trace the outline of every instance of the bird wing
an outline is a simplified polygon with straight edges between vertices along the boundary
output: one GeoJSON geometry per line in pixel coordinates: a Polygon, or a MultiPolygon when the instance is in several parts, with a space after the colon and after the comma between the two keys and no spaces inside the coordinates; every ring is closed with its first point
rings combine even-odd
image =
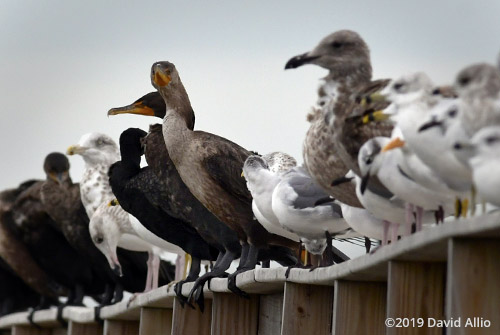
{"type": "Polygon", "coordinates": [[[210,135],[210,142],[214,141],[214,136],[217,142],[217,147],[203,160],[202,165],[211,178],[227,192],[233,196],[251,205],[252,197],[247,187],[245,178],[241,176],[243,166],[246,159],[251,153],[238,145],[224,138],[202,132],[198,132],[202,141],[204,136],[210,135]]]}
{"type": "Polygon", "coordinates": [[[317,183],[315,183],[311,177],[302,173],[297,173],[297,169],[293,169],[284,179],[287,184],[292,188],[296,195],[296,197],[291,204],[298,209],[311,208],[319,206],[328,206],[332,207],[335,213],[339,213],[339,217],[341,217],[341,210],[339,205],[335,204],[333,198],[329,201],[325,201],[323,200],[329,198],[329,194],[324,191],[317,183]]]}

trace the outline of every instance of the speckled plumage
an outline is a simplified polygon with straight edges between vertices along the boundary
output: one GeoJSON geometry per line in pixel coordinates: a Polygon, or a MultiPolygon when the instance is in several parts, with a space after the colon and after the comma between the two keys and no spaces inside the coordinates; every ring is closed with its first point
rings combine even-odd
{"type": "Polygon", "coordinates": [[[362,207],[355,193],[355,187],[351,184],[343,184],[333,187],[331,185],[332,181],[344,176],[350,168],[356,167],[353,163],[353,155],[373,131],[372,127],[378,127],[373,125],[358,127],[360,125],[356,119],[351,120],[347,117],[356,109],[355,97],[359,94],[363,94],[366,88],[379,85],[377,80],[374,86],[371,80],[372,72],[369,49],[365,42],[357,33],[347,30],[341,30],[327,36],[311,51],[303,55],[292,58],[287,64],[287,68],[293,68],[306,64],[314,64],[329,70],[329,74],[323,79],[319,91],[318,108],[308,118],[311,124],[303,144],[303,154],[304,164],[311,175],[321,187],[338,200],[351,206],[362,207]],[[288,66],[291,62],[295,66],[288,66]]]}

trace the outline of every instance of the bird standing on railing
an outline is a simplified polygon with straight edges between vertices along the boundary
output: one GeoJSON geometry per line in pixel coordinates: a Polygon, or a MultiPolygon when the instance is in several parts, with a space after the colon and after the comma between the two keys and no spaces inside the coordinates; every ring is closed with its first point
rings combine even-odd
{"type": "Polygon", "coordinates": [[[251,153],[234,143],[222,137],[201,131],[193,131],[189,126],[192,122],[194,113],[187,94],[174,65],[168,62],[158,62],[152,65],[151,74],[151,80],[154,87],[158,89],[166,104],[166,113],[163,123],[163,134],[168,152],[181,178],[194,196],[218,218],[236,232],[243,248],[239,269],[229,276],[228,286],[233,292],[244,293],[235,286],[236,274],[255,268],[260,248],[266,248],[270,245],[278,245],[294,248],[299,247],[296,243],[277,235],[269,234],[253,217],[251,196],[245,185],[245,181],[241,176],[241,170],[245,160],[251,153]]]}

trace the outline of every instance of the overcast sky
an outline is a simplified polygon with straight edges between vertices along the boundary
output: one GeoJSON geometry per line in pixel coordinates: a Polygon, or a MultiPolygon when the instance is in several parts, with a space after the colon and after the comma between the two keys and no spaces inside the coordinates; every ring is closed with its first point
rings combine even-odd
{"type": "MultiPolygon", "coordinates": [[[[12,187],[29,178],[43,177],[42,163],[46,153],[64,150],[86,133],[96,131],[108,133],[117,140],[121,132],[129,127],[146,127],[161,120],[138,116],[106,116],[108,109],[130,103],[153,89],[148,75],[153,61],[168,60],[176,64],[196,113],[196,128],[222,135],[249,149],[265,153],[277,150],[286,151],[301,160],[302,141],[308,125],[304,117],[315,100],[317,79],[325,75],[325,70],[310,66],[284,72],[284,65],[289,58],[309,50],[324,36],[339,29],[351,29],[360,33],[371,48],[374,77],[392,77],[419,70],[425,71],[439,84],[450,82],[461,67],[474,62],[495,60],[500,49],[500,1],[354,1],[335,0],[310,2],[300,1],[239,2],[235,1],[141,1],[136,3],[117,1],[56,1],[2,0],[0,4],[0,89],[1,95],[0,128],[0,188],[12,187]]],[[[73,179],[79,181],[84,164],[80,157],[70,157],[73,179]]]]}

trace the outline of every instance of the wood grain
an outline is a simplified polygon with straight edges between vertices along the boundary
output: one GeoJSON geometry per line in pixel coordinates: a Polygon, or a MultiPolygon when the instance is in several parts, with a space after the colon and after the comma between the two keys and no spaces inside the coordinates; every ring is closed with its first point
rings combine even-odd
{"type": "Polygon", "coordinates": [[[28,326],[13,326],[12,329],[12,335],[51,335],[51,329],[47,328],[45,328],[39,329],[34,327],[28,326]]]}
{"type": "Polygon", "coordinates": [[[257,335],[259,314],[259,296],[251,294],[249,299],[242,298],[232,293],[214,293],[213,299],[212,322],[212,335],[257,335]]]}
{"type": "Polygon", "coordinates": [[[498,239],[451,239],[449,243],[448,270],[446,301],[446,319],[461,319],[462,328],[451,327],[447,329],[449,335],[464,334],[500,334],[500,243],[498,239]],[[491,326],[487,328],[464,327],[468,318],[477,318],[478,321],[487,320],[491,321],[491,326]]]}
{"type": "Polygon", "coordinates": [[[387,287],[385,282],[340,281],[335,281],[335,294],[332,327],[332,332],[339,335],[348,334],[364,335],[365,334],[385,334],[386,305],[387,287]]]}
{"type": "Polygon", "coordinates": [[[333,304],[334,288],[330,286],[308,285],[285,282],[282,328],[281,334],[293,335],[294,334],[312,334],[319,335],[331,333],[331,328],[333,304]]]}
{"type": "Polygon", "coordinates": [[[139,335],[139,321],[119,320],[105,320],[104,324],[104,328],[103,335],[139,335]]]}
{"type": "Polygon", "coordinates": [[[260,296],[259,320],[258,335],[270,335],[279,334],[281,330],[282,319],[283,305],[283,293],[276,293],[278,294],[264,295],[260,296]]]}
{"type": "Polygon", "coordinates": [[[393,327],[387,329],[387,334],[442,334],[442,329],[437,327],[427,327],[427,322],[428,318],[432,318],[440,320],[444,318],[444,306],[446,267],[446,263],[409,262],[397,261],[389,261],[387,311],[387,316],[391,318],[423,318],[424,323],[424,327],[418,327],[417,321],[408,321],[416,323],[409,326],[400,328],[393,327]]]}
{"type": "Polygon", "coordinates": [[[141,308],[140,322],[139,331],[139,335],[170,335],[172,328],[172,309],[154,308],[141,308]]]}
{"type": "Polygon", "coordinates": [[[79,323],[71,321],[70,321],[68,325],[68,330],[67,334],[70,335],[89,335],[102,334],[103,332],[103,327],[101,324],[95,323],[79,323]]]}
{"type": "Polygon", "coordinates": [[[212,299],[205,299],[205,306],[203,314],[197,307],[193,309],[187,305],[183,308],[178,301],[176,297],[174,300],[172,328],[172,335],[196,334],[203,335],[209,335],[211,327],[212,303],[212,299]]]}

